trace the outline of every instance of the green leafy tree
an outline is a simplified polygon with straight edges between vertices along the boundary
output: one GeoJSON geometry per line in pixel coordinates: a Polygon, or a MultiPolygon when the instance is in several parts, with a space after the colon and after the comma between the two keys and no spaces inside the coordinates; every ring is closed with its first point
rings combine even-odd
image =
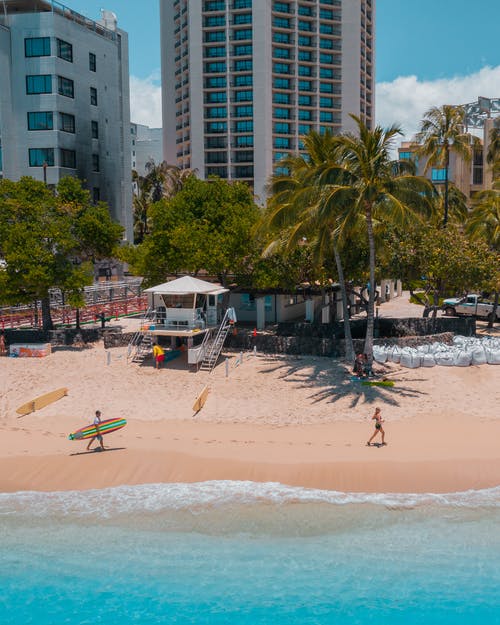
{"type": "Polygon", "coordinates": [[[147,283],[152,284],[164,281],[167,275],[182,272],[196,274],[202,269],[218,277],[222,283],[226,283],[228,274],[239,273],[253,250],[253,228],[260,215],[247,185],[243,183],[232,183],[216,178],[204,181],[192,176],[186,180],[182,190],[169,200],[162,200],[152,205],[150,212],[151,232],[139,246],[126,248],[123,253],[134,272],[145,277],[147,283]]]}
{"type": "Polygon", "coordinates": [[[449,209],[449,169],[451,152],[462,158],[465,162],[470,162],[474,146],[478,145],[478,139],[464,132],[464,108],[459,106],[445,105],[441,107],[433,107],[426,112],[420,126],[420,129],[416,136],[416,140],[420,145],[417,151],[417,155],[427,157],[425,172],[432,166],[444,168],[445,177],[444,184],[444,202],[443,225],[447,226],[449,209]]]}
{"type": "Polygon", "coordinates": [[[49,288],[58,287],[68,294],[69,301],[75,306],[81,304],[81,290],[93,280],[92,260],[104,256],[111,256],[120,240],[123,228],[112,222],[104,205],[92,206],[88,192],[81,188],[81,183],[73,178],[64,178],[58,185],[55,197],[43,183],[24,177],[18,182],[0,180],[0,257],[3,262],[3,269],[0,273],[0,301],[5,304],[29,303],[40,299],[42,306],[43,329],[52,327],[50,312],[49,288]]]}

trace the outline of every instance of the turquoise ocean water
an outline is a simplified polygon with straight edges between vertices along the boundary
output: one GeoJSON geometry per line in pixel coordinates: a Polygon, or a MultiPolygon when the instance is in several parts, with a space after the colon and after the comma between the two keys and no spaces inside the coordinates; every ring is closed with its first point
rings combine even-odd
{"type": "Polygon", "coordinates": [[[198,484],[148,485],[82,492],[0,494],[0,624],[67,624],[189,623],[223,625],[368,624],[500,624],[500,488],[447,495],[377,495],[347,494],[243,482],[208,482],[198,484]]]}

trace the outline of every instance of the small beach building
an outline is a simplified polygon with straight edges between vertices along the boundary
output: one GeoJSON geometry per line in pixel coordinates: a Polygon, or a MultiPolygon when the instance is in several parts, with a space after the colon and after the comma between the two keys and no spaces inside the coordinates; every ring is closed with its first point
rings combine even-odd
{"type": "Polygon", "coordinates": [[[231,324],[236,321],[236,315],[233,309],[225,306],[224,295],[228,290],[220,285],[198,279],[191,276],[185,276],[147,289],[143,292],[148,296],[148,308],[140,329],[136,336],[132,339],[129,352],[134,361],[140,361],[149,352],[154,342],[169,343],[170,352],[187,348],[189,364],[204,363],[208,358],[210,366],[215,363],[231,324]]]}

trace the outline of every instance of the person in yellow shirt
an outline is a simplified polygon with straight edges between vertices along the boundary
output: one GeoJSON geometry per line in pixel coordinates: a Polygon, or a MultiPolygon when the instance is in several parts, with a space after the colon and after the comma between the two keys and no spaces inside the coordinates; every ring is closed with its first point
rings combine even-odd
{"type": "Polygon", "coordinates": [[[155,361],[155,365],[158,370],[161,366],[161,363],[164,362],[165,358],[165,353],[161,346],[157,343],[155,343],[153,347],[153,354],[155,361]]]}

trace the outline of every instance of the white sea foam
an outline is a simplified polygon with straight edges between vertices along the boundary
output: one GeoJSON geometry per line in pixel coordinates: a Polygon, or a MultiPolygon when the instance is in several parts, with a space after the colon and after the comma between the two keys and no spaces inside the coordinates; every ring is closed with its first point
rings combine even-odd
{"type": "Polygon", "coordinates": [[[390,508],[410,508],[430,506],[461,508],[500,508],[500,487],[444,494],[382,493],[349,493],[287,486],[279,483],[259,483],[247,481],[208,481],[198,483],[150,484],[131,486],[122,486],[98,490],[53,492],[37,492],[27,491],[0,494],[0,516],[23,514],[41,517],[56,515],[89,516],[100,518],[109,518],[116,515],[140,513],[156,513],[164,511],[188,511],[195,513],[232,506],[272,505],[279,506],[294,504],[364,505],[368,504],[390,508]]]}

